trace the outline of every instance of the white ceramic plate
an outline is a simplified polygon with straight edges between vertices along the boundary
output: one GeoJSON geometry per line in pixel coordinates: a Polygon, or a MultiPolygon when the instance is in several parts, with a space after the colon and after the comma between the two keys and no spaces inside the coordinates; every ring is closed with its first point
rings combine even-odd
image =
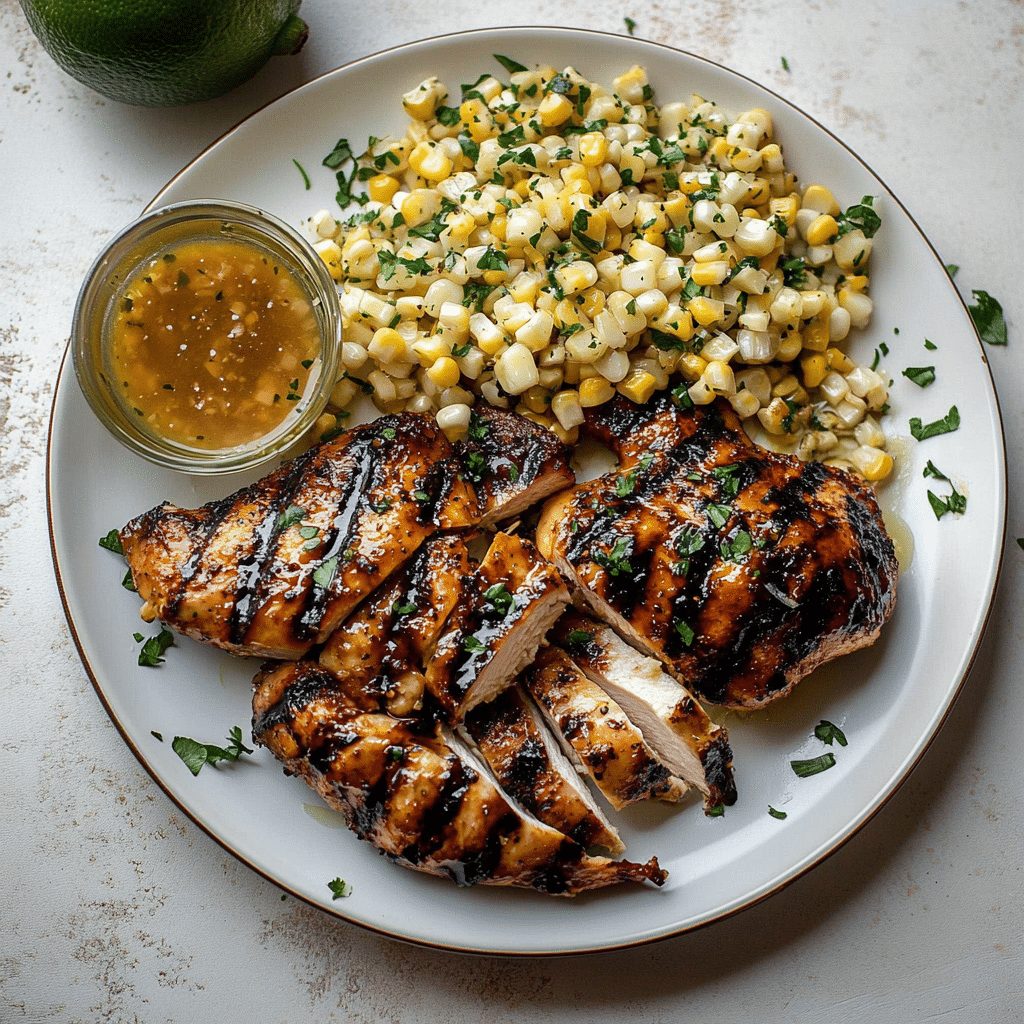
{"type": "Polygon", "coordinates": [[[155,633],[138,618],[139,600],[120,586],[124,563],[97,545],[97,538],[164,499],[191,506],[227,493],[243,481],[192,479],[158,470],[119,447],[88,410],[67,364],[58,385],[51,425],[48,490],[55,564],[69,623],[98,694],[135,755],[173,800],[225,848],[291,893],[351,922],[405,940],[458,950],[513,954],[548,954],[617,948],[689,930],[747,907],[816,865],[869,819],[912,769],[945,717],[979,646],[998,574],[1005,522],[1005,457],[997,403],[980,342],[942,263],[900,204],[857,157],[806,115],[749,80],[698,57],[632,38],[561,29],[509,29],[461,34],[408,45],[349,64],[277,100],[232,130],[173,179],[154,203],[215,196],[258,205],[295,224],[334,201],[334,179],[320,162],[340,136],[362,146],[367,138],[404,130],[400,94],[435,73],[455,92],[484,71],[504,75],[492,54],[506,54],[525,64],[572,65],[591,80],[606,83],[635,62],[645,65],[660,103],[699,92],[733,113],[756,105],[770,110],[789,163],[803,179],[827,182],[845,207],[871,193],[883,220],[872,264],[873,323],[855,347],[865,361],[884,342],[890,353],[882,362],[894,381],[888,432],[907,437],[909,416],[937,420],[963,394],[961,429],[925,442],[897,441],[899,479],[884,498],[913,534],[913,556],[900,581],[896,613],[876,646],[832,664],[801,684],[792,697],[758,716],[728,718],[741,799],[720,819],[706,819],[695,803],[682,808],[645,807],[620,816],[630,857],[643,860],[655,853],[671,875],[663,890],[629,886],[568,900],[483,887],[469,890],[392,865],[347,832],[305,784],[285,777],[265,750],[194,778],[170,749],[175,734],[219,744],[235,724],[248,736],[252,665],[183,639],[159,668],[139,668],[133,632],[155,633]],[[812,732],[823,717],[843,727],[850,745],[836,748],[837,767],[813,778],[797,779],[788,762],[826,750],[812,732]],[[946,494],[943,484],[921,478],[929,458],[970,496],[966,515],[936,520],[926,501],[927,488],[946,494]],[[935,363],[938,381],[923,391],[901,376],[902,367],[935,363]],[[333,901],[327,883],[340,876],[352,885],[350,897],[333,901]],[[310,172],[312,188],[306,191],[294,159],[310,172]],[[788,815],[783,821],[768,814],[769,804],[788,815]]]}

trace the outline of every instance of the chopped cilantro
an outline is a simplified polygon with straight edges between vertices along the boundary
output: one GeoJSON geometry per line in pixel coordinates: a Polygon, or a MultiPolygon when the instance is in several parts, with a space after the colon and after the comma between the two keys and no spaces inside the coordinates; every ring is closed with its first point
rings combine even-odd
{"type": "Polygon", "coordinates": [[[485,651],[486,648],[482,641],[474,635],[470,635],[464,642],[463,646],[464,650],[470,653],[479,653],[485,651]]]}
{"type": "Polygon", "coordinates": [[[794,760],[790,762],[791,768],[798,777],[805,778],[821,773],[835,766],[836,762],[835,756],[831,752],[827,752],[814,758],[801,760],[794,760]]]}
{"type": "Polygon", "coordinates": [[[835,741],[841,746],[847,746],[847,740],[845,735],[842,730],[831,722],[823,719],[814,730],[815,736],[825,744],[830,745],[835,741]]]}
{"type": "Polygon", "coordinates": [[[344,898],[350,896],[353,890],[351,885],[338,877],[327,884],[332,894],[332,900],[336,900],[340,898],[344,898]]]}
{"type": "Polygon", "coordinates": [[[633,570],[628,558],[632,548],[632,539],[627,537],[620,537],[608,553],[593,552],[591,556],[594,562],[606,570],[613,576],[617,576],[621,574],[630,574],[633,570]]]}
{"type": "Polygon", "coordinates": [[[929,438],[946,433],[956,431],[960,425],[960,415],[956,406],[954,404],[945,417],[931,423],[923,425],[919,417],[910,418],[909,424],[912,436],[919,442],[929,438]]]}
{"type": "Polygon", "coordinates": [[[229,733],[227,747],[200,743],[187,737],[177,736],[172,740],[172,749],[186,765],[194,776],[198,775],[203,766],[207,764],[214,765],[220,761],[237,761],[242,753],[252,754],[253,750],[242,743],[242,735],[240,727],[234,726],[229,733]]]}
{"type": "Polygon", "coordinates": [[[164,661],[163,656],[169,647],[173,646],[174,640],[173,634],[167,627],[162,627],[158,635],[147,638],[138,633],[133,634],[135,640],[142,644],[138,659],[138,664],[143,667],[156,667],[164,661]]]}
{"type": "Polygon", "coordinates": [[[119,533],[116,529],[111,529],[105,536],[100,538],[98,542],[99,546],[118,554],[124,554],[120,538],[119,533]]]}
{"type": "Polygon", "coordinates": [[[300,172],[303,180],[305,189],[308,190],[311,188],[311,182],[309,176],[300,162],[293,158],[292,162],[300,172]]]}
{"type": "Polygon", "coordinates": [[[926,387],[933,383],[936,378],[934,365],[924,367],[906,367],[901,374],[920,387],[926,387]]]}
{"type": "Polygon", "coordinates": [[[778,810],[770,805],[769,804],[768,811],[769,815],[776,819],[785,820],[788,816],[786,812],[778,810]]]}
{"type": "Polygon", "coordinates": [[[1002,308],[999,302],[983,290],[971,290],[976,300],[976,304],[968,306],[968,310],[976,326],[982,340],[991,345],[1004,347],[1007,343],[1007,327],[1002,308]]]}
{"type": "Polygon", "coordinates": [[[498,583],[487,589],[484,593],[484,597],[503,618],[513,606],[514,602],[513,596],[503,583],[498,583]]]}

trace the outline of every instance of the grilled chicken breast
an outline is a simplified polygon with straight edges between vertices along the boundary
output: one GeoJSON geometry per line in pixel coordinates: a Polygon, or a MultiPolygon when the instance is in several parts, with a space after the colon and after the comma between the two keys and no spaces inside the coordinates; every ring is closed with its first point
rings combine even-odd
{"type": "Polygon", "coordinates": [[[559,619],[549,636],[551,641],[564,649],[579,668],[620,706],[659,758],[673,774],[704,794],[706,812],[735,803],[736,791],[732,767],[732,754],[726,730],[714,724],[694,697],[666,672],[660,661],[642,654],[628,645],[609,627],[573,608],[559,619]]]}
{"type": "Polygon", "coordinates": [[[471,446],[450,444],[431,416],[406,413],[385,416],[311,449],[253,485],[194,511],[165,503],[129,522],[121,532],[121,541],[147,622],[158,618],[182,633],[238,654],[295,660],[326,639],[350,611],[438,529],[455,529],[500,521],[561,487],[572,476],[565,448],[549,432],[513,413],[497,410],[481,419],[480,439],[471,446]],[[509,465],[495,461],[498,446],[509,465]]]}
{"type": "Polygon", "coordinates": [[[645,864],[588,856],[583,846],[517,808],[470,758],[455,738],[382,712],[363,712],[340,691],[333,676],[315,662],[282,663],[257,675],[254,683],[253,736],[280,760],[288,773],[301,776],[331,806],[343,813],[351,829],[400,864],[451,879],[461,886],[482,884],[524,887],[566,896],[627,881],[663,884],[666,876],[653,858],[645,864]]]}
{"type": "Polygon", "coordinates": [[[599,844],[616,856],[623,852],[624,846],[616,830],[600,808],[528,694],[517,684],[490,701],[476,706],[466,717],[464,728],[503,790],[519,805],[550,826],[567,835],[586,848],[599,844]]]}
{"type": "Polygon", "coordinates": [[[664,393],[641,407],[620,398],[588,412],[587,432],[619,455],[620,470],[554,496],[544,507],[537,529],[537,546],[575,585],[580,599],[636,647],[661,659],[689,690],[711,703],[748,708],[761,706],[787,693],[797,681],[824,661],[872,643],[894,606],[897,562],[872,491],[852,476],[824,465],[766,451],[751,444],[731,409],[724,403],[683,411],[664,393]]]}
{"type": "Polygon", "coordinates": [[[463,535],[444,531],[428,539],[404,565],[388,577],[331,635],[319,653],[319,663],[335,675],[347,696],[362,710],[387,710],[396,715],[408,715],[422,708],[425,686],[424,667],[452,610],[464,596],[473,567],[463,535]]]}
{"type": "Polygon", "coordinates": [[[556,734],[562,738],[567,754],[587,771],[599,789],[617,811],[637,801],[655,798],[677,802],[689,788],[671,773],[646,742],[642,733],[608,694],[586,677],[562,649],[550,646],[542,649],[535,660],[523,674],[524,686],[545,712],[556,734]]]}
{"type": "Polygon", "coordinates": [[[554,566],[539,557],[531,543],[512,535],[498,533],[468,584],[464,599],[456,604],[426,668],[427,687],[451,724],[458,723],[473,706],[491,699],[514,682],[516,675],[532,660],[546,633],[569,600],[568,590],[554,566]]]}

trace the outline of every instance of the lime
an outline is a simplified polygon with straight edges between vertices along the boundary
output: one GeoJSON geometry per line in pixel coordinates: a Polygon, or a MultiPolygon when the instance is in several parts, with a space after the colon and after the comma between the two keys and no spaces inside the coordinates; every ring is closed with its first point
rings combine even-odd
{"type": "Polygon", "coordinates": [[[302,47],[308,32],[305,22],[296,14],[302,0],[35,0],[20,0],[28,22],[45,49],[65,71],[94,90],[114,100],[134,105],[167,106],[209,99],[230,90],[253,76],[273,55],[295,53],[302,47]]]}

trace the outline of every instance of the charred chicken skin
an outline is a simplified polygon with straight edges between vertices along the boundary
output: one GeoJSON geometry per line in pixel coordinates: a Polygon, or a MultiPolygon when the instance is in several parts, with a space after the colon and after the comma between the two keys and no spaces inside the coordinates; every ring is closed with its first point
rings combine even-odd
{"type": "Polygon", "coordinates": [[[313,448],[251,486],[193,511],[165,503],[134,519],[119,533],[135,586],[144,602],[141,616],[148,621],[158,618],[183,634],[239,654],[295,660],[326,639],[351,610],[437,530],[463,528],[507,518],[572,481],[566,449],[544,429],[512,413],[494,410],[475,421],[475,441],[453,446],[429,416],[407,413],[384,416],[313,448]],[[475,490],[472,479],[489,482],[475,490]]]}
{"type": "Polygon", "coordinates": [[[616,452],[619,470],[559,494],[547,502],[537,527],[537,546],[575,585],[577,598],[636,647],[661,659],[688,689],[709,703],[744,708],[759,707],[787,693],[797,681],[824,661],[872,643],[894,606],[897,562],[873,493],[853,476],[828,466],[766,451],[750,443],[731,408],[724,403],[683,411],[663,392],[641,408],[620,397],[588,413],[587,433],[616,452]]]}

